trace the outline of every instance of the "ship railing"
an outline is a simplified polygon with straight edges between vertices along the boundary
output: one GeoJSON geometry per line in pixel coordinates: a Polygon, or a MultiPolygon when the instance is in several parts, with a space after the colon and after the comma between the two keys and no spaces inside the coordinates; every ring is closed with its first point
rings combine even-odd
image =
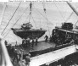
{"type": "Polygon", "coordinates": [[[11,63],[11,59],[9,55],[6,47],[3,39],[0,38],[0,43],[2,51],[2,62],[1,66],[13,66],[12,61],[11,63]]]}
{"type": "Polygon", "coordinates": [[[59,60],[66,57],[66,56],[76,52],[76,48],[75,45],[70,45],[72,46],[67,47],[54,51],[40,55],[35,57],[31,58],[30,66],[35,66],[33,65],[38,66],[45,64],[49,64],[59,60]],[[49,59],[48,60],[48,58],[49,58],[49,59]],[[47,59],[47,60],[46,61],[46,59],[47,59]]]}

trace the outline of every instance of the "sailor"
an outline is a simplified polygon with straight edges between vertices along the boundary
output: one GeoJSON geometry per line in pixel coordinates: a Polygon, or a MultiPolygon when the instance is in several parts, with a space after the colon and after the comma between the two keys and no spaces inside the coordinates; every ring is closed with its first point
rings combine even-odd
{"type": "Polygon", "coordinates": [[[52,36],[51,34],[49,41],[51,42],[52,36]]]}
{"type": "Polygon", "coordinates": [[[29,66],[30,60],[30,56],[32,55],[28,54],[25,56],[26,66],[29,66]]]}
{"type": "Polygon", "coordinates": [[[18,66],[26,66],[25,61],[26,60],[20,60],[18,64],[20,65],[18,66]]]}
{"type": "Polygon", "coordinates": [[[22,41],[22,45],[24,48],[25,43],[25,39],[23,39],[22,41]]]}
{"type": "Polygon", "coordinates": [[[17,54],[17,63],[19,63],[21,55],[22,54],[17,54]]]}
{"type": "Polygon", "coordinates": [[[30,38],[28,37],[26,41],[27,41],[27,47],[30,46],[30,38]]]}
{"type": "Polygon", "coordinates": [[[38,42],[38,38],[36,37],[35,45],[37,46],[38,42]]]}
{"type": "Polygon", "coordinates": [[[24,38],[22,41],[22,44],[24,44],[24,38]]]}
{"type": "Polygon", "coordinates": [[[24,51],[25,50],[21,49],[21,61],[23,59],[24,51]]]}
{"type": "Polygon", "coordinates": [[[47,35],[43,38],[45,38],[45,42],[49,41],[48,40],[48,36],[47,35]]]}
{"type": "Polygon", "coordinates": [[[13,56],[13,64],[16,58],[17,60],[17,49],[12,48],[14,49],[11,50],[12,53],[11,53],[13,56]]]}
{"type": "Polygon", "coordinates": [[[34,39],[32,39],[32,50],[34,46],[34,39]]]}
{"type": "Polygon", "coordinates": [[[17,40],[15,45],[16,47],[17,45],[17,40]]]}
{"type": "Polygon", "coordinates": [[[6,40],[5,39],[5,44],[7,47],[7,43],[8,44],[6,40]]]}

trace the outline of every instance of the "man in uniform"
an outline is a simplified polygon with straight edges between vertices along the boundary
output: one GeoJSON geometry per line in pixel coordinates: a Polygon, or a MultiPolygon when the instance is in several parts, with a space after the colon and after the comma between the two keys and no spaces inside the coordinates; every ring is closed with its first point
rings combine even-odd
{"type": "Polygon", "coordinates": [[[27,38],[27,47],[30,46],[30,38],[27,38]]]}
{"type": "Polygon", "coordinates": [[[34,46],[34,39],[32,39],[32,50],[34,46]]]}
{"type": "Polygon", "coordinates": [[[35,44],[37,47],[38,40],[37,36],[36,39],[35,44]]]}
{"type": "Polygon", "coordinates": [[[45,42],[49,41],[48,40],[48,36],[46,34],[45,38],[45,42]]]}
{"type": "Polygon", "coordinates": [[[26,66],[29,66],[30,60],[30,56],[32,55],[28,54],[25,56],[26,66]]]}

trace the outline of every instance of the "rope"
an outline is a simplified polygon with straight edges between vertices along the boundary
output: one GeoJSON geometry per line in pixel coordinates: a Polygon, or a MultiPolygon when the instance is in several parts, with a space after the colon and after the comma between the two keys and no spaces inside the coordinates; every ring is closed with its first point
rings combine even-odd
{"type": "MultiPolygon", "coordinates": [[[[24,14],[28,8],[28,6],[24,11],[23,13],[17,20],[13,25],[12,28],[14,27],[24,14]]],[[[6,37],[9,33],[11,31],[10,29],[4,37],[6,37]]]]}
{"type": "Polygon", "coordinates": [[[43,2],[43,9],[47,20],[46,24],[47,22],[47,26],[49,34],[50,36],[50,32],[48,24],[48,20],[46,12],[45,4],[43,2]]]}
{"type": "Polygon", "coordinates": [[[6,26],[2,32],[1,35],[2,35],[9,24],[11,20],[15,14],[19,7],[21,3],[21,1],[18,6],[12,16],[8,22],[6,26]]]}
{"type": "MultiPolygon", "coordinates": [[[[43,15],[42,15],[43,14],[39,12],[38,9],[35,8],[40,15],[41,15],[49,22],[46,24],[50,24],[49,23],[53,25],[53,23],[49,21],[47,17],[43,15]]],[[[50,36],[50,33],[48,25],[47,25],[49,33],[50,36]]]]}
{"type": "Polygon", "coordinates": [[[28,8],[29,7],[27,7],[24,12],[14,24],[12,27],[14,27],[21,18],[25,12],[28,8]]]}
{"type": "Polygon", "coordinates": [[[38,9],[35,8],[37,11],[38,12],[49,22],[50,22],[50,24],[54,25],[52,24],[54,23],[51,23],[46,17],[42,15],[43,14],[39,12],[38,9]]]}
{"type": "Polygon", "coordinates": [[[70,18],[74,12],[72,12],[69,16],[65,22],[67,22],[70,18]]]}
{"type": "Polygon", "coordinates": [[[32,15],[31,16],[34,22],[36,28],[37,28],[35,22],[35,21],[32,15]]]}
{"type": "Polygon", "coordinates": [[[57,3],[54,3],[58,10],[61,15],[61,16],[65,22],[65,20],[63,16],[58,7],[56,4],[57,3]]]}
{"type": "MultiPolygon", "coordinates": [[[[73,11],[69,16],[66,21],[67,22],[73,14],[75,12],[73,11]]],[[[78,21],[77,19],[77,22],[76,22],[74,27],[76,27],[76,25],[78,21]]],[[[77,6],[76,10],[78,8],[77,6]]]]}

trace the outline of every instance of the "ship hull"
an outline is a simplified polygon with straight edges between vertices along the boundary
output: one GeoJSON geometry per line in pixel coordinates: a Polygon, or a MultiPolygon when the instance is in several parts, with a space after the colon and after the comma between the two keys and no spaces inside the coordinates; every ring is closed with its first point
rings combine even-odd
{"type": "Polygon", "coordinates": [[[45,34],[46,30],[41,30],[37,29],[27,30],[18,29],[14,29],[12,28],[13,31],[15,35],[19,36],[19,37],[27,39],[28,38],[33,39],[31,38],[35,39],[36,37],[39,38],[45,34]]]}

